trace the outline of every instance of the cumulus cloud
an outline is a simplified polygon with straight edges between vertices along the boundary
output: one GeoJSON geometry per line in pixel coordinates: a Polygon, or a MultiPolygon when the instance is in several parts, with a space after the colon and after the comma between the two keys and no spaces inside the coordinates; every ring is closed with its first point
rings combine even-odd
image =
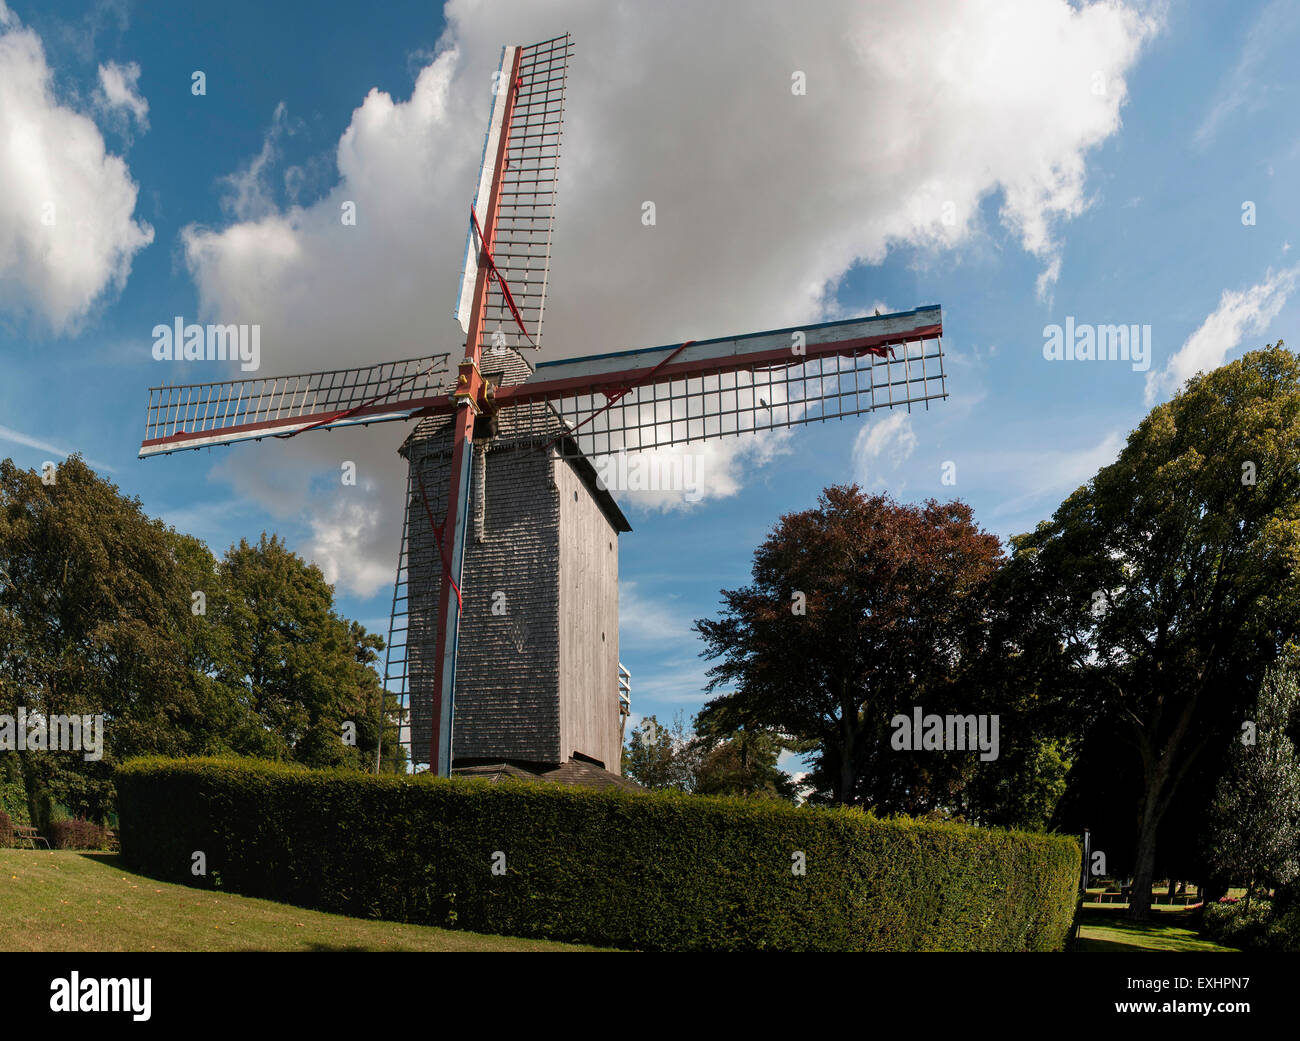
{"type": "Polygon", "coordinates": [[[684,511],[701,503],[730,497],[740,492],[746,471],[761,467],[777,456],[791,452],[791,431],[759,431],[753,435],[669,446],[646,451],[627,452],[621,459],[618,455],[596,457],[594,461],[609,490],[622,505],[660,513],[684,511]]]}
{"type": "MultiPolygon", "coordinates": [[[[576,0],[545,5],[449,0],[446,34],[405,100],[373,89],[357,108],[336,149],[337,183],[312,205],[255,206],[226,226],[187,228],[182,245],[207,320],[261,323],[265,372],[294,372],[460,349],[463,338],[451,315],[492,83],[502,43],[546,39],[560,27],[573,31],[576,47],[569,83],[559,205],[542,358],[563,357],[801,324],[831,316],[838,283],[854,265],[880,263],[895,245],[956,249],[978,233],[982,200],[999,198],[1001,223],[1042,266],[1045,293],[1061,271],[1061,228],[1086,207],[1086,156],[1119,129],[1127,74],[1158,25],[1153,17],[1116,2],[1078,5],[1056,0],[818,5],[818,17],[778,0],[743,5],[592,5],[576,0]],[[640,223],[646,200],[656,203],[656,225],[640,223]],[[339,221],[346,202],[356,206],[356,227],[339,221]],[[791,91],[798,73],[807,93],[791,91]]],[[[319,469],[343,450],[380,472],[375,526],[357,533],[349,552],[372,555],[391,569],[404,479],[394,451],[402,432],[381,428],[362,435],[310,436],[259,450],[240,448],[239,472],[266,467],[268,455],[319,469]]],[[[734,494],[747,471],[775,451],[740,440],[708,445],[711,496],[734,494]]],[[[681,493],[633,500],[656,509],[681,507],[681,493]]],[[[329,504],[303,499],[300,508],[328,512],[329,504]]],[[[254,184],[271,184],[260,166],[254,184]]]]}
{"type": "Polygon", "coordinates": [[[390,546],[388,559],[378,559],[353,552],[353,548],[378,522],[378,509],[373,499],[374,489],[366,482],[366,486],[346,487],[345,491],[356,492],[356,496],[336,498],[329,502],[327,511],[310,516],[312,535],[303,552],[320,565],[326,581],[355,591],[362,596],[368,596],[392,585],[397,558],[397,546],[390,546]]]}
{"type": "Polygon", "coordinates": [[[852,456],[855,480],[866,488],[886,484],[884,476],[886,466],[891,473],[910,457],[917,446],[918,440],[912,428],[910,415],[904,411],[891,411],[882,418],[868,420],[855,439],[852,456]]]}
{"type": "Polygon", "coordinates": [[[138,191],[122,158],[108,154],[100,130],[91,119],[56,100],[41,39],[0,2],[0,187],[0,309],[57,334],[74,332],[96,301],[109,291],[120,291],[129,275],[134,255],[154,240],[149,224],[132,219],[138,191]]]}
{"type": "Polygon", "coordinates": [[[1211,370],[1223,365],[1229,352],[1238,347],[1246,336],[1261,333],[1279,312],[1296,287],[1300,274],[1300,264],[1275,272],[1270,270],[1261,283],[1242,291],[1224,290],[1218,306],[1160,370],[1152,369],[1146,377],[1145,398],[1147,405],[1152,405],[1164,394],[1176,392],[1184,382],[1198,372],[1211,370]]]}
{"type": "Polygon", "coordinates": [[[221,182],[226,191],[221,201],[223,210],[241,222],[253,222],[273,215],[276,211],[273,186],[270,176],[273,165],[281,154],[281,142],[285,136],[292,133],[285,104],[281,102],[275,107],[270,127],[264,136],[262,150],[242,168],[222,178],[221,182]]]}
{"type": "Polygon", "coordinates": [[[137,63],[121,64],[111,61],[98,67],[99,86],[94,95],[95,106],[111,116],[119,116],[124,126],[129,126],[131,118],[141,130],[147,130],[149,126],[148,118],[149,106],[139,91],[138,85],[141,69],[137,63]]]}

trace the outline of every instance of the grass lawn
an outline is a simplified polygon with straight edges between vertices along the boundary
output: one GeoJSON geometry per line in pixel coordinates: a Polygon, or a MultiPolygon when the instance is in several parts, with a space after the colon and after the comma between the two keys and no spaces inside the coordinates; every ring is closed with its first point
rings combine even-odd
{"type": "Polygon", "coordinates": [[[547,941],[527,940],[352,918],[307,910],[269,901],[163,883],[128,871],[115,854],[0,849],[0,950],[11,951],[578,951],[597,949],[547,941]]]}
{"type": "Polygon", "coordinates": [[[1084,906],[1082,924],[1076,950],[1084,952],[1123,952],[1146,951],[1179,952],[1236,952],[1235,948],[1228,947],[1200,938],[1195,929],[1192,913],[1185,910],[1153,910],[1151,920],[1145,923],[1130,922],[1124,918],[1126,907],[1117,905],[1099,906],[1084,906]]]}

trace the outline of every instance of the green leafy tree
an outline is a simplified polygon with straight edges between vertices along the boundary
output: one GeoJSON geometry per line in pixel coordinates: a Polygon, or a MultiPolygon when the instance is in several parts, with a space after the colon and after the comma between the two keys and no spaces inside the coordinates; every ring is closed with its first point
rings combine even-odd
{"type": "Polygon", "coordinates": [[[295,759],[318,765],[371,766],[380,725],[380,683],[373,667],[384,641],[334,613],[331,590],[318,573],[271,538],[252,548],[243,542],[218,562],[203,543],[145,515],[138,499],[128,498],[73,455],[46,477],[0,461],[0,713],[47,719],[53,715],[104,716],[102,759],[87,759],[83,750],[18,752],[17,766],[35,825],[45,826],[54,802],[86,818],[103,819],[113,801],[112,771],[118,762],[140,753],[179,755],[226,752],[295,759]],[[342,726],[346,720],[357,723],[357,745],[344,744],[342,726]]]}
{"type": "Polygon", "coordinates": [[[1014,726],[1005,729],[1010,739],[1002,744],[998,761],[982,765],[962,794],[959,804],[964,818],[978,824],[1029,830],[1046,830],[1066,789],[1067,779],[1072,760],[1067,739],[1031,736],[1026,740],[1016,739],[1014,726]]]}
{"type": "Polygon", "coordinates": [[[689,792],[695,790],[699,761],[699,747],[687,731],[680,713],[670,727],[661,726],[654,715],[646,717],[632,730],[622,756],[622,773],[644,787],[655,790],[674,789],[689,792]]]}
{"type": "Polygon", "coordinates": [[[696,738],[699,755],[694,790],[697,794],[741,796],[777,799],[794,802],[799,788],[792,777],[776,765],[785,744],[778,735],[762,731],[739,730],[731,734],[718,737],[701,736],[696,738]]]}
{"type": "Polygon", "coordinates": [[[174,531],[143,513],[139,501],[122,495],[74,455],[51,472],[48,480],[5,459],[0,467],[0,711],[16,715],[20,706],[31,715],[103,715],[105,719],[103,759],[87,761],[83,751],[28,752],[20,756],[25,788],[39,824],[53,799],[75,812],[102,820],[112,796],[111,775],[115,762],[141,751],[176,753],[193,749],[192,735],[184,732],[177,720],[201,718],[201,706],[189,669],[184,637],[191,625],[187,567],[174,531]]]}
{"type": "Polygon", "coordinates": [[[1300,763],[1287,731],[1300,697],[1300,689],[1291,668],[1277,667],[1266,673],[1250,723],[1254,724],[1254,744],[1248,743],[1246,733],[1232,750],[1229,770],[1220,781],[1212,810],[1212,839],[1207,852],[1211,865],[1225,877],[1246,883],[1248,904],[1252,894],[1292,882],[1300,875],[1300,763]]]}
{"type": "Polygon", "coordinates": [[[256,724],[241,736],[253,746],[247,751],[264,757],[291,759],[311,766],[374,767],[381,688],[372,666],[384,644],[382,638],[338,616],[333,607],[333,591],[318,568],[289,551],[280,538],[264,534],[255,546],[243,540],[227,552],[219,567],[222,598],[219,622],[228,630],[229,650],[219,679],[238,694],[238,702],[256,724]],[[345,743],[344,735],[355,731],[355,744],[345,743]]]}
{"type": "Polygon", "coordinates": [[[1014,540],[1008,584],[1024,627],[1024,655],[1069,671],[1086,737],[1105,727],[1123,742],[1140,770],[1130,918],[1148,916],[1161,821],[1201,754],[1226,751],[1234,721],[1241,718],[1267,668],[1300,636],[1300,361],[1279,344],[1192,379],[1174,399],[1153,409],[1129,437],[1120,457],[1067,499],[1048,522],[1014,540]]]}
{"type": "Polygon", "coordinates": [[[918,704],[933,712],[956,706],[971,711],[981,694],[962,678],[984,643],[989,621],[988,585],[1003,560],[998,540],[975,526],[970,508],[959,502],[900,505],[886,495],[865,495],[856,485],[826,488],[815,509],[784,515],[755,554],[751,585],[723,593],[722,617],[696,621],[708,657],[721,660],[709,669],[711,692],[726,684],[735,689],[706,703],[699,724],[712,731],[777,731],[815,747],[813,780],[825,797],[844,804],[859,802],[889,811],[919,812],[952,800],[976,767],[974,755],[898,752],[890,748],[890,719],[918,704]]]}

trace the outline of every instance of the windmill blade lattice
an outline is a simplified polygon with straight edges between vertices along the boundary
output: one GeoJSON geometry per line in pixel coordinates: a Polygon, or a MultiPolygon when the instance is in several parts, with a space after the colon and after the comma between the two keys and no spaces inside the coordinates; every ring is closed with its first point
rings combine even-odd
{"type": "Polygon", "coordinates": [[[931,307],[903,313],[708,342],[540,364],[529,384],[497,391],[498,404],[514,406],[512,437],[554,444],[561,455],[603,456],[621,450],[647,450],[852,416],[886,408],[929,408],[930,402],[947,398],[940,309],[931,307]],[[792,355],[789,344],[794,333],[804,335],[803,354],[792,355]],[[556,417],[570,436],[555,442],[556,417]],[[518,407],[544,401],[548,409],[518,407]]]}
{"type": "Polygon", "coordinates": [[[520,349],[540,346],[558,187],[558,170],[568,64],[573,47],[568,34],[521,49],[517,92],[509,125],[505,167],[502,174],[491,253],[497,269],[506,283],[528,336],[519,329],[498,279],[491,282],[485,308],[481,346],[485,349],[507,346],[520,349]]]}
{"type": "Polygon", "coordinates": [[[449,353],[366,366],[296,375],[150,388],[145,437],[138,454],[141,458],[189,449],[290,434],[318,427],[326,428],[406,419],[432,401],[449,394],[453,381],[449,374],[449,353]]]}

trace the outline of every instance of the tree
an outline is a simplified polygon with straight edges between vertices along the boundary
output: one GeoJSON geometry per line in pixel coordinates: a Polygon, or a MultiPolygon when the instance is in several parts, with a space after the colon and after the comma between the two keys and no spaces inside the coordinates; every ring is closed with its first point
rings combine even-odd
{"type": "Polygon", "coordinates": [[[751,585],[723,593],[722,617],[695,621],[705,645],[704,657],[722,660],[709,669],[709,692],[731,683],[735,690],[710,700],[700,715],[700,724],[714,731],[769,730],[811,742],[816,749],[813,779],[837,803],[865,802],[885,810],[928,808],[952,796],[972,768],[973,755],[898,753],[889,747],[891,717],[916,705],[960,702],[973,692],[961,689],[960,677],[983,643],[988,618],[987,587],[1003,559],[998,539],[975,526],[969,506],[959,502],[901,505],[885,495],[867,495],[854,485],[826,488],[815,509],[784,515],[755,553],[751,585]]]}
{"type": "Polygon", "coordinates": [[[1254,735],[1247,732],[1232,750],[1230,768],[1219,783],[1212,811],[1212,840],[1207,853],[1212,866],[1229,879],[1245,882],[1247,906],[1254,892],[1288,884],[1300,875],[1300,763],[1286,731],[1300,699],[1300,691],[1293,670],[1279,666],[1266,673],[1250,723],[1254,723],[1254,735]]]}
{"type": "Polygon", "coordinates": [[[622,755],[622,773],[644,787],[654,790],[674,789],[689,792],[695,789],[700,747],[688,735],[680,713],[675,719],[671,728],[661,726],[654,715],[645,717],[632,732],[622,755]]]}
{"type": "Polygon", "coordinates": [[[1008,727],[1012,738],[1003,745],[999,759],[978,772],[964,791],[959,805],[964,819],[984,825],[1033,830],[1046,830],[1066,787],[1067,777],[1072,761],[1065,738],[1041,738],[1030,733],[1025,740],[1015,739],[1015,727],[1008,727]]]}
{"type": "Polygon", "coordinates": [[[695,740],[700,751],[694,789],[697,794],[741,796],[778,799],[793,802],[797,793],[797,785],[790,775],[776,765],[786,743],[777,735],[763,731],[740,730],[724,736],[699,735],[695,740]]]}
{"type": "Polygon", "coordinates": [[[1278,344],[1189,381],[1174,399],[1153,409],[1130,436],[1118,459],[1069,497],[1035,532],[1015,537],[1008,578],[1025,631],[1025,652],[1069,668],[1086,739],[1107,728],[1122,740],[1140,767],[1130,918],[1147,918],[1161,821],[1202,752],[1226,750],[1234,720],[1239,720],[1267,668],[1300,633],[1300,360],[1278,344]]]}
{"type": "Polygon", "coordinates": [[[333,608],[333,591],[318,568],[289,551],[281,539],[263,533],[256,546],[244,540],[229,549],[219,567],[222,584],[219,622],[229,630],[232,650],[220,678],[233,690],[255,726],[245,729],[241,739],[251,746],[245,750],[267,757],[292,759],[307,765],[368,767],[374,762],[381,693],[379,678],[371,666],[384,644],[382,638],[337,616],[333,608]],[[355,744],[345,743],[345,722],[355,731],[355,744]]]}
{"type": "Polygon", "coordinates": [[[102,716],[103,758],[87,760],[84,749],[20,753],[25,788],[39,826],[52,798],[87,816],[102,818],[111,800],[113,763],[140,752],[184,753],[193,750],[193,735],[180,731],[178,720],[202,718],[197,685],[188,668],[185,634],[191,630],[189,569],[195,561],[181,559],[188,549],[169,528],[144,514],[138,500],[122,496],[75,455],[64,461],[46,479],[5,459],[0,464],[0,711],[15,716],[19,707],[47,719],[52,715],[102,716]]]}
{"type": "Polygon", "coordinates": [[[264,535],[259,547],[240,543],[219,563],[203,543],[145,515],[138,499],[128,498],[73,455],[47,478],[0,460],[0,714],[16,717],[22,707],[32,719],[59,715],[102,716],[103,757],[86,759],[85,750],[27,751],[16,754],[34,823],[42,827],[52,800],[87,818],[103,819],[113,800],[112,771],[120,760],[142,753],[181,755],[229,752],[296,759],[306,763],[362,766],[373,761],[380,714],[380,684],[372,665],[384,641],[334,613],[332,591],[317,571],[264,535]],[[357,722],[357,746],[344,743],[344,721],[357,722]]]}

